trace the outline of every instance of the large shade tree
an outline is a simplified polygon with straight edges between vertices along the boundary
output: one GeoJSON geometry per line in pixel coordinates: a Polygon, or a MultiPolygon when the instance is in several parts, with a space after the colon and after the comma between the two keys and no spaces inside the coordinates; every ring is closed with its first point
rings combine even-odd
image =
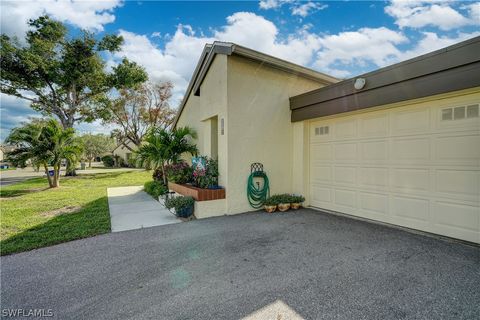
{"type": "Polygon", "coordinates": [[[60,175],[61,163],[63,159],[70,160],[78,158],[82,152],[82,148],[75,136],[74,129],[70,128],[64,129],[55,119],[51,119],[43,122],[34,122],[26,124],[20,127],[14,128],[6,139],[6,142],[16,146],[14,150],[7,154],[7,159],[15,165],[20,167],[24,167],[30,162],[43,167],[47,176],[50,188],[60,187],[60,175]],[[50,167],[53,167],[53,175],[50,175],[50,167]]]}
{"type": "Polygon", "coordinates": [[[195,155],[199,152],[196,146],[191,140],[197,137],[196,133],[192,128],[186,127],[177,128],[173,130],[169,130],[155,127],[150,129],[143,143],[136,152],[137,157],[136,158],[139,166],[146,166],[155,169],[159,168],[161,170],[164,184],[166,184],[165,166],[170,163],[174,163],[179,161],[182,154],[187,153],[195,155]]]}
{"type": "Polygon", "coordinates": [[[45,16],[29,21],[31,29],[27,33],[24,43],[3,33],[0,38],[0,88],[3,93],[30,101],[31,107],[44,115],[57,117],[64,129],[71,128],[76,124],[82,122],[91,122],[101,116],[105,107],[110,99],[111,94],[114,89],[120,90],[130,88],[134,88],[148,79],[147,74],[142,67],[125,59],[108,71],[102,53],[107,52],[113,53],[119,50],[123,40],[122,36],[106,35],[100,39],[96,39],[93,34],[82,30],[78,36],[68,36],[66,26],[45,16]]]}
{"type": "Polygon", "coordinates": [[[125,88],[119,91],[119,96],[111,102],[105,110],[104,117],[105,121],[116,125],[119,129],[112,131],[112,135],[126,148],[133,152],[132,144],[138,148],[141,145],[143,138],[151,128],[156,127],[165,129],[170,127],[174,120],[176,114],[175,110],[170,107],[169,102],[172,95],[173,86],[171,82],[161,82],[159,83],[145,83],[134,89],[130,88],[125,88]]]}

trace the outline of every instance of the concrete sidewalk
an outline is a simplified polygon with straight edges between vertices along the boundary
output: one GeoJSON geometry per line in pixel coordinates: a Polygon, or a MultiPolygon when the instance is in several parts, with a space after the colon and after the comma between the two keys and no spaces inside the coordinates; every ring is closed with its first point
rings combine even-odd
{"type": "Polygon", "coordinates": [[[111,219],[111,226],[112,232],[115,232],[142,228],[169,224],[181,222],[158,202],[154,200],[151,196],[144,192],[142,186],[132,186],[126,187],[107,188],[109,208],[111,219]]]}

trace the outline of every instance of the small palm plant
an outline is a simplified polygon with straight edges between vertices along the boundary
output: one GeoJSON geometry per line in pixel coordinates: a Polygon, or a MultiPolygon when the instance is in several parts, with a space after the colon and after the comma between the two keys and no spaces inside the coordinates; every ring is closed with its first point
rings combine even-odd
{"type": "Polygon", "coordinates": [[[166,174],[165,169],[167,164],[178,162],[182,154],[187,153],[195,155],[199,152],[196,145],[190,142],[190,139],[194,139],[197,137],[195,131],[187,126],[182,128],[178,128],[171,131],[161,128],[154,128],[147,134],[143,144],[139,148],[136,153],[136,158],[138,166],[146,166],[154,169],[161,168],[164,184],[167,184],[166,174]]]}
{"type": "Polygon", "coordinates": [[[72,161],[78,158],[82,152],[82,149],[75,137],[74,129],[63,129],[57,121],[52,119],[47,121],[33,122],[20,127],[14,128],[6,140],[7,143],[15,145],[17,148],[7,155],[9,161],[20,167],[24,167],[30,162],[35,165],[42,166],[45,170],[50,188],[60,187],[60,174],[61,162],[64,158],[68,161],[72,161]],[[49,165],[53,167],[53,177],[49,173],[49,165]]]}

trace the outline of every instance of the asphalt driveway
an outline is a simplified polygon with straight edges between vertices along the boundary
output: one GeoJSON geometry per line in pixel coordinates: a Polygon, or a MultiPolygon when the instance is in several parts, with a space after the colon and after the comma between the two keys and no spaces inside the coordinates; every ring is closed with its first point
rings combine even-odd
{"type": "Polygon", "coordinates": [[[260,308],[280,301],[306,319],[480,319],[480,251],[478,247],[432,238],[378,225],[305,209],[300,211],[274,214],[256,213],[209,219],[104,235],[1,258],[1,310],[16,308],[29,309],[51,309],[57,319],[238,319],[250,315],[260,308]]]}

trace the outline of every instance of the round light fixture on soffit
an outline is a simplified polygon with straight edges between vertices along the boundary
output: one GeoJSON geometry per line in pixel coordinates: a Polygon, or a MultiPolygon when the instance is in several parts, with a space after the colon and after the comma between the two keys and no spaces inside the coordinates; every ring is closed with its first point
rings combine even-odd
{"type": "Polygon", "coordinates": [[[355,79],[354,83],[354,87],[356,90],[360,90],[364,88],[366,83],[366,79],[364,78],[359,78],[355,79]]]}

